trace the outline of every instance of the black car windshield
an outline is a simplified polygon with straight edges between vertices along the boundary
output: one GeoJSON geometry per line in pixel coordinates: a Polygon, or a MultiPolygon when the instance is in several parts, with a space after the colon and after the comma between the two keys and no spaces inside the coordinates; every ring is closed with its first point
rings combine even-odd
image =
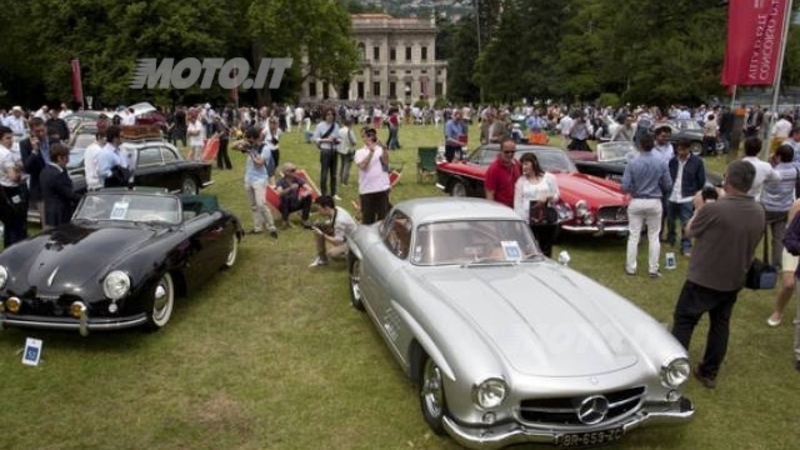
{"type": "Polygon", "coordinates": [[[180,223],[181,212],[179,198],[172,196],[138,194],[134,192],[118,193],[105,193],[101,192],[90,193],[85,196],[74,215],[74,220],[83,219],[95,221],[153,222],[158,223],[175,224],[180,223]]]}
{"type": "Polygon", "coordinates": [[[440,222],[420,225],[417,229],[411,261],[415,265],[431,266],[468,264],[480,261],[521,261],[540,254],[531,233],[530,229],[523,220],[469,220],[461,221],[440,222]]]}

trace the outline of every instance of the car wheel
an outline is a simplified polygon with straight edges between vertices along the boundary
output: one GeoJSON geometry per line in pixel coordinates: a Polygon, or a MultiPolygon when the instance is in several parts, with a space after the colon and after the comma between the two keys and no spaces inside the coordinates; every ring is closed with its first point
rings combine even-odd
{"type": "Polygon", "coordinates": [[[182,180],[181,185],[181,194],[197,195],[199,192],[198,184],[194,178],[189,175],[182,180]]]}
{"type": "Polygon", "coordinates": [[[702,156],[704,149],[704,148],[701,142],[695,141],[691,143],[689,149],[692,154],[696,156],[702,156]]]}
{"type": "Polygon", "coordinates": [[[444,388],[442,372],[436,364],[426,354],[423,357],[422,373],[419,382],[419,395],[422,415],[425,421],[434,433],[442,436],[445,432],[443,424],[443,419],[446,408],[444,388]]]}
{"type": "Polygon", "coordinates": [[[150,296],[151,298],[149,310],[147,314],[149,329],[156,330],[163,328],[169,321],[171,317],[174,305],[174,285],[172,277],[169,273],[165,273],[158,281],[152,289],[150,296]]]}
{"type": "Polygon", "coordinates": [[[364,311],[364,307],[362,299],[360,284],[360,266],[361,262],[359,258],[350,253],[348,255],[348,269],[350,285],[350,291],[351,303],[353,307],[360,311],[364,311]]]}
{"type": "Polygon", "coordinates": [[[456,181],[452,186],[450,192],[452,197],[465,197],[467,196],[467,192],[466,187],[464,183],[460,181],[456,181]]]}
{"type": "Polygon", "coordinates": [[[238,253],[238,242],[239,240],[236,234],[237,233],[233,233],[231,239],[231,244],[230,249],[223,268],[229,268],[233,267],[236,261],[238,253]]]}

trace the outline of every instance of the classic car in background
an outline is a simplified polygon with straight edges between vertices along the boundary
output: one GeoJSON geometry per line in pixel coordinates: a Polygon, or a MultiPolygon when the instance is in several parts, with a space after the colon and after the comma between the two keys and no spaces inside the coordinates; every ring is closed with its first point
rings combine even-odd
{"type": "Polygon", "coordinates": [[[638,151],[636,147],[632,142],[626,141],[610,141],[608,142],[598,142],[594,152],[578,151],[571,150],[567,152],[569,159],[573,161],[578,171],[582,173],[608,179],[612,179],[620,183],[622,174],[624,170],[624,166],[628,161],[636,156],[638,151]]]}
{"type": "Polygon", "coordinates": [[[176,296],[187,294],[222,268],[232,267],[237,260],[238,244],[243,234],[239,219],[217,205],[216,197],[208,195],[175,195],[154,189],[131,190],[116,188],[86,193],[76,211],[71,222],[5,249],[0,255],[0,328],[17,327],[80,331],[84,336],[90,332],[144,326],[154,329],[163,328],[170,320],[176,296]]]}
{"type": "Polygon", "coordinates": [[[360,227],[348,241],[350,252],[348,266],[351,300],[354,307],[366,312],[406,374],[418,385],[422,417],[436,434],[447,433],[462,446],[478,449],[494,449],[509,445],[533,442],[572,446],[612,443],[641,425],[649,423],[680,423],[692,418],[694,405],[681,391],[691,372],[687,353],[666,329],[641,309],[593,280],[542,256],[526,223],[507,207],[482,199],[427,198],[403,202],[395,206],[382,223],[360,227]]]}
{"type": "MultiPolygon", "coordinates": [[[[137,135],[124,137],[121,147],[122,153],[126,155],[133,173],[133,186],[147,186],[164,188],[172,192],[178,192],[186,194],[198,194],[199,190],[212,184],[211,175],[212,170],[211,163],[200,161],[187,161],[176,147],[162,139],[156,127],[137,127],[123,127],[123,131],[128,130],[145,129],[150,131],[137,135]]],[[[83,178],[83,163],[72,171],[73,181],[86,187],[83,178]]],[[[87,126],[85,135],[80,133],[76,138],[76,143],[81,142],[85,143],[88,139],[86,134],[94,132],[94,128],[87,126]]],[[[71,159],[74,152],[76,155],[80,151],[75,144],[71,151],[71,159]]]]}
{"type": "MultiPolygon", "coordinates": [[[[656,129],[662,126],[668,126],[671,131],[670,141],[674,144],[684,139],[690,142],[690,151],[694,154],[700,156],[705,155],[703,143],[703,128],[696,120],[676,119],[656,123],[653,128],[656,129]]],[[[716,150],[721,153],[725,148],[725,143],[718,139],[716,150]]]]}
{"type": "MultiPolygon", "coordinates": [[[[611,181],[578,173],[577,169],[562,149],[544,146],[518,145],[515,158],[519,159],[522,154],[531,152],[536,155],[543,169],[555,175],[558,183],[561,200],[554,206],[558,210],[561,229],[572,232],[603,234],[627,234],[627,200],[618,183],[611,181]]],[[[487,168],[496,158],[499,152],[499,144],[489,144],[476,149],[462,162],[442,162],[437,165],[437,186],[454,197],[485,197],[484,182],[487,168]]]]}
{"type": "MultiPolygon", "coordinates": [[[[620,183],[627,163],[638,155],[638,150],[633,143],[626,141],[612,141],[604,143],[598,143],[596,152],[574,151],[568,151],[569,158],[574,162],[577,170],[581,173],[611,180],[620,183]]],[[[706,184],[717,186],[722,186],[722,177],[717,174],[706,172],[706,184]]]]}

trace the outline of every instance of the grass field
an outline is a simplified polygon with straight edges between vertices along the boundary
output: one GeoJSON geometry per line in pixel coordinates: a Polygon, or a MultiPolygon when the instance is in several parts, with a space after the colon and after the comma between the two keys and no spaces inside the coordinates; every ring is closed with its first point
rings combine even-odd
{"type": "MultiPolygon", "coordinates": [[[[0,409],[3,413],[0,449],[332,449],[458,449],[451,439],[432,435],[420,416],[415,387],[407,380],[366,316],[350,308],[344,264],[308,269],[315,252],[311,233],[299,227],[281,233],[277,242],[263,235],[247,236],[241,246],[235,269],[220,273],[191,299],[179,299],[171,324],[154,335],[136,331],[91,336],[12,329],[0,334],[0,409]],[[44,339],[43,360],[38,367],[22,366],[20,352],[27,336],[44,339]]],[[[800,398],[800,375],[793,369],[791,320],[774,330],[764,323],[771,309],[775,292],[743,291],[733,316],[729,351],[715,390],[706,390],[692,379],[687,389],[698,410],[692,422],[682,427],[639,429],[618,446],[627,449],[790,449],[798,447],[797,408],[800,398]]],[[[626,296],[661,321],[668,324],[686,271],[686,258],[678,257],[678,268],[658,280],[624,275],[624,239],[564,239],[555,250],[568,249],[572,258],[571,266],[626,296]]],[[[400,138],[403,149],[392,153],[392,165],[404,164],[404,177],[392,193],[392,202],[414,197],[442,195],[431,183],[417,185],[415,173],[416,147],[440,142],[441,129],[421,127],[401,127],[400,138]]],[[[238,214],[247,229],[253,226],[243,190],[243,157],[234,153],[234,171],[214,171],[215,184],[207,191],[219,195],[221,204],[238,214]]],[[[319,175],[315,147],[305,143],[296,129],[283,137],[281,159],[306,167],[313,176],[319,175]]],[[[697,330],[691,351],[693,361],[700,359],[707,328],[705,319],[697,330]]],[[[340,192],[346,208],[356,196],[355,167],[350,185],[340,192]]],[[[721,173],[724,160],[706,159],[710,169],[721,173]]],[[[640,265],[645,263],[646,247],[640,247],[640,265]]],[[[477,126],[472,126],[471,142],[477,142],[477,126]]]]}

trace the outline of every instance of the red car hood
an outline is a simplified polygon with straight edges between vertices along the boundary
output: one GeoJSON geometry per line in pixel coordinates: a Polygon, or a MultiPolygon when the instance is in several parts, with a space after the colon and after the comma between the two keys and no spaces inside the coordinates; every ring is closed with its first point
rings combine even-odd
{"type": "Polygon", "coordinates": [[[579,200],[586,200],[591,207],[597,207],[627,205],[627,201],[618,184],[604,180],[600,178],[583,174],[569,174],[564,173],[555,175],[556,177],[561,198],[566,202],[573,205],[579,200]]]}

